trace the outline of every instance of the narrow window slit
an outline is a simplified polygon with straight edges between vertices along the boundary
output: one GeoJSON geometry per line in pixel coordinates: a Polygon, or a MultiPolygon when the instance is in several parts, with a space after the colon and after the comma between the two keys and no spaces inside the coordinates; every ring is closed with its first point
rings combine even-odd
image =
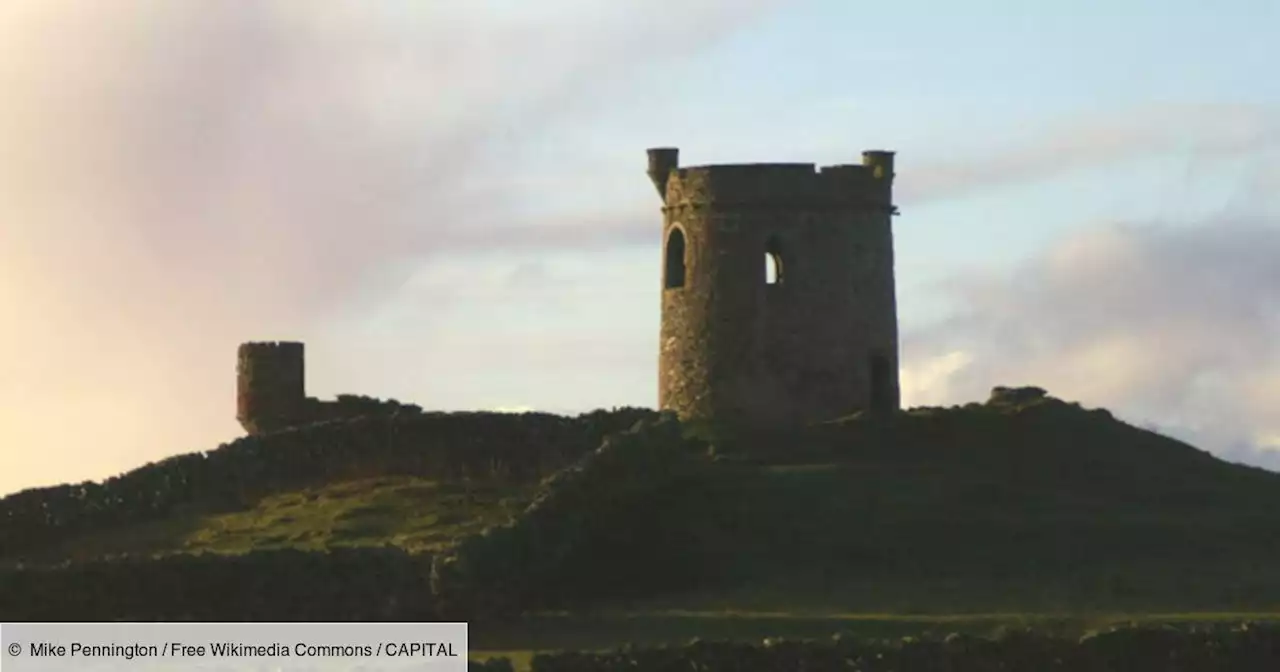
{"type": "Polygon", "coordinates": [[[765,281],[767,285],[781,285],[785,277],[781,246],[777,238],[770,238],[766,244],[765,257],[765,281]]]}

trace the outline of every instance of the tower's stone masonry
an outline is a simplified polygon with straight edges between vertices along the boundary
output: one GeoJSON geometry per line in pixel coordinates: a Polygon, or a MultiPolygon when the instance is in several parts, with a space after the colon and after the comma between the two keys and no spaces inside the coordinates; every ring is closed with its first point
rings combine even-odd
{"type": "MultiPolygon", "coordinates": [[[[894,152],[863,151],[862,163],[821,167],[797,163],[679,166],[677,148],[649,149],[649,174],[663,201],[663,253],[658,406],[688,419],[710,419],[742,423],[801,424],[833,419],[860,410],[887,411],[900,407],[898,345],[892,229],[894,152]]],[[[333,402],[305,396],[304,344],[284,341],[244,343],[238,351],[237,418],[249,434],[263,434],[322,421],[421,408],[365,397],[341,395],[333,402]]]]}
{"type": "Polygon", "coordinates": [[[356,395],[339,395],[335,400],[325,401],[305,396],[305,355],[303,342],[269,341],[243,343],[239,347],[237,355],[237,419],[249,435],[259,435],[320,422],[400,411],[419,412],[421,407],[356,395]]]}
{"type": "Polygon", "coordinates": [[[687,418],[783,423],[805,423],[836,418],[860,409],[887,410],[899,407],[898,346],[892,229],[893,152],[864,151],[861,164],[816,168],[814,164],[757,164],[678,167],[678,149],[649,149],[649,174],[663,200],[663,276],[658,405],[687,418]],[[778,269],[774,278],[765,277],[769,263],[778,269]]]}
{"type": "Polygon", "coordinates": [[[240,344],[237,355],[237,419],[249,434],[265,433],[291,426],[302,413],[305,400],[304,344],[299,342],[255,342],[240,344]]]}

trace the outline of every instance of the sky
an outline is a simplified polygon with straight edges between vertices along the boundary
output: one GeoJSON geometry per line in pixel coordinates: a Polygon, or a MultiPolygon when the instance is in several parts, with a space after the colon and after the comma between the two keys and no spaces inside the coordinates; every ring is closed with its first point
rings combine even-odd
{"type": "Polygon", "coordinates": [[[173,2],[169,0],[7,0],[0,4],[0,352],[0,492],[107,477],[174,454],[212,449],[243,434],[234,419],[236,346],[248,340],[305,340],[309,392],[322,398],[348,392],[400,399],[434,409],[535,409],[563,413],[656,402],[661,215],[646,169],[646,147],[678,146],[683,164],[790,161],[849,164],[866,148],[898,151],[895,230],[904,403],[942,406],[984,399],[992,386],[1029,384],[1185,440],[1229,460],[1280,469],[1280,82],[1280,5],[1270,0],[1085,0],[1075,3],[801,0],[554,0],[173,2]]]}

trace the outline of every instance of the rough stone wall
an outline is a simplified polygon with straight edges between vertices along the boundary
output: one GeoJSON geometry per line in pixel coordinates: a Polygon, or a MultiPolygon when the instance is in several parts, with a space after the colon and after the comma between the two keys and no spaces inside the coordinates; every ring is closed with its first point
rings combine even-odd
{"type": "Polygon", "coordinates": [[[257,501],[261,496],[347,480],[392,475],[430,478],[499,477],[534,483],[602,445],[604,438],[660,416],[653,409],[615,408],[568,417],[542,413],[515,414],[491,412],[446,413],[434,412],[392,412],[321,422],[282,431],[240,437],[215,449],[169,457],[97,483],[88,482],[29,489],[0,498],[0,565],[23,557],[20,551],[59,548],[56,557],[64,560],[67,547],[58,545],[73,535],[164,518],[180,508],[236,507],[257,501]]]}
{"type": "Polygon", "coordinates": [[[792,424],[832,419],[871,405],[871,356],[881,355],[887,364],[882,404],[898,407],[898,352],[891,224],[892,153],[864,152],[863,164],[816,169],[813,164],[766,164],[677,168],[675,149],[650,152],[650,174],[664,201],[663,256],[665,274],[667,243],[674,228],[685,237],[685,283],[676,289],[663,284],[659,374],[659,406],[687,417],[792,424]],[[782,270],[779,284],[765,284],[765,258],[771,242],[778,247],[782,270]]]}
{"type": "Polygon", "coordinates": [[[249,435],[258,435],[334,420],[346,419],[397,411],[418,412],[421,408],[394,401],[354,395],[340,395],[331,402],[305,396],[305,361],[304,344],[299,342],[253,342],[241,344],[238,351],[237,386],[237,419],[249,435]]]}

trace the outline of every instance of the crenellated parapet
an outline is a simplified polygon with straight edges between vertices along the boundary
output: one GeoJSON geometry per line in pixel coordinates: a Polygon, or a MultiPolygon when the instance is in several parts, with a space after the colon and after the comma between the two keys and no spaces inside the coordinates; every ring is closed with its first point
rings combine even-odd
{"type": "Polygon", "coordinates": [[[648,172],[667,208],[709,207],[721,210],[740,208],[778,208],[816,210],[836,208],[859,208],[892,210],[893,152],[876,150],[864,152],[862,163],[819,167],[813,163],[758,163],[678,167],[678,149],[664,148],[650,151],[648,172]]]}

